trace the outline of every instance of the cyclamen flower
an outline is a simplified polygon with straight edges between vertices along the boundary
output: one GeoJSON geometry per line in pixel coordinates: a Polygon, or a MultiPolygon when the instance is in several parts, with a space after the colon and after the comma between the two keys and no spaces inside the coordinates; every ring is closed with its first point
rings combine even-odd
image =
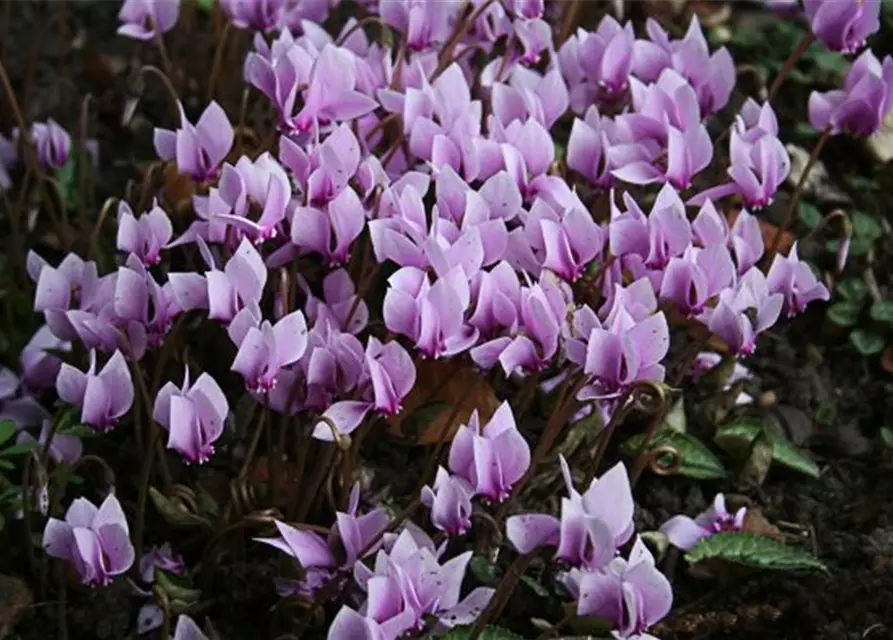
{"type": "Polygon", "coordinates": [[[105,431],[114,427],[119,419],[129,411],[133,403],[134,391],[131,375],[123,356],[120,351],[116,351],[100,371],[96,373],[96,353],[91,349],[89,367],[86,373],[80,371],[66,363],[62,365],[56,385],[59,396],[64,402],[81,408],[81,422],[99,431],[105,431]]]}
{"type": "Polygon", "coordinates": [[[545,247],[544,267],[553,271],[566,281],[573,282],[581,276],[591,261],[602,252],[606,239],[601,228],[597,225],[588,211],[574,208],[565,213],[560,223],[550,220],[540,221],[545,247]]]}
{"type": "Polygon", "coordinates": [[[266,33],[280,26],[282,21],[286,0],[221,0],[220,7],[233,25],[240,29],[248,29],[266,33]]]}
{"type": "Polygon", "coordinates": [[[307,348],[307,324],[301,311],[295,311],[278,320],[275,325],[266,320],[261,320],[260,311],[255,307],[244,308],[233,321],[229,328],[230,337],[239,349],[232,366],[232,370],[242,375],[249,390],[258,393],[265,393],[275,387],[278,374],[283,368],[299,360],[307,348]]]}
{"type": "Polygon", "coordinates": [[[729,52],[724,46],[711,54],[696,13],[692,18],[685,36],[678,40],[672,40],[656,20],[649,18],[645,25],[651,41],[636,40],[634,74],[641,80],[647,82],[657,79],[665,68],[672,68],[688,81],[696,94],[701,113],[705,116],[709,116],[723,109],[728,102],[735,84],[735,64],[729,52]]]}
{"type": "Polygon", "coordinates": [[[445,548],[436,549],[434,544],[424,532],[410,523],[403,530],[389,548],[378,552],[373,570],[358,562],[354,569],[354,576],[357,583],[367,595],[361,614],[345,605],[338,613],[329,630],[328,640],[340,640],[346,638],[397,638],[408,632],[417,632],[426,626],[429,615],[435,619],[432,630],[436,632],[473,622],[488,603],[494,592],[491,588],[479,587],[460,601],[460,589],[472,552],[468,551],[441,564],[440,558],[445,548]]]}
{"type": "Polygon", "coordinates": [[[160,252],[171,239],[173,228],[167,213],[162,209],[156,203],[150,211],[143,214],[138,218],[134,216],[132,209],[126,202],[121,201],[118,210],[117,250],[134,255],[146,266],[152,266],[160,262],[160,252]]]}
{"type": "Polygon", "coordinates": [[[341,331],[350,333],[355,335],[364,329],[368,323],[369,315],[368,304],[358,297],[354,283],[346,269],[338,269],[327,274],[322,282],[323,294],[322,300],[314,296],[303,279],[299,278],[299,284],[307,296],[307,300],[304,307],[304,312],[310,324],[317,325],[327,322],[341,331]]]}
{"type": "Polygon", "coordinates": [[[323,255],[331,266],[345,265],[350,256],[351,245],[361,233],[366,222],[366,213],[361,201],[353,189],[348,187],[322,209],[311,207],[297,207],[293,213],[291,229],[291,241],[302,251],[311,251],[323,255]]]}
{"type": "Polygon", "coordinates": [[[612,16],[604,16],[595,32],[587,32],[581,29],[561,46],[558,57],[562,72],[570,88],[570,102],[575,113],[582,114],[589,105],[615,101],[627,88],[633,65],[635,39],[632,24],[628,22],[622,26],[612,16]]]}
{"type": "Polygon", "coordinates": [[[450,536],[462,535],[472,528],[471,516],[473,509],[471,501],[474,494],[474,488],[463,478],[456,475],[452,475],[442,467],[438,469],[433,487],[423,486],[421,493],[421,502],[431,510],[431,521],[434,527],[450,536]]]}
{"type": "Polygon", "coordinates": [[[113,494],[109,494],[99,508],[84,498],[77,498],[66,511],[65,521],[51,518],[47,521],[43,536],[43,547],[50,556],[70,562],[81,577],[84,584],[95,586],[104,586],[117,576],[127,571],[134,562],[135,552],[129,538],[129,529],[125,515],[117,499],[113,494]]]}
{"type": "Polygon", "coordinates": [[[517,428],[509,402],[503,402],[495,412],[488,423],[482,429],[476,409],[471,415],[468,425],[461,425],[453,439],[449,456],[449,466],[451,471],[463,478],[474,488],[474,492],[481,495],[490,502],[501,502],[509,496],[512,488],[528,470],[530,463],[530,447],[517,428]]]}
{"type": "Polygon", "coordinates": [[[706,249],[689,248],[681,258],[674,257],[670,259],[663,276],[659,293],[660,299],[673,301],[679,311],[687,315],[695,315],[701,312],[711,298],[734,282],[736,275],[735,267],[728,249],[722,245],[714,245],[706,249]]]}
{"type": "Polygon", "coordinates": [[[49,119],[45,122],[34,123],[31,128],[30,135],[37,151],[38,162],[46,169],[62,169],[67,163],[71,147],[71,140],[69,135],[54,119],[49,119]]]}
{"type": "Polygon", "coordinates": [[[669,613],[673,602],[672,588],[666,577],[656,568],[654,559],[641,538],[637,538],[629,554],[629,559],[615,558],[605,567],[598,571],[573,570],[564,576],[563,581],[568,590],[577,601],[577,615],[590,616],[606,619],[612,623],[614,638],[641,640],[653,638],[645,632],[669,613]]]}
{"type": "Polygon", "coordinates": [[[617,168],[611,164],[609,150],[613,144],[620,142],[619,136],[614,119],[605,116],[601,116],[596,106],[592,105],[587,111],[583,120],[576,119],[572,126],[567,148],[567,166],[584,176],[591,185],[598,189],[605,189],[611,186],[613,180],[612,169],[617,168]]]}
{"type": "Polygon", "coordinates": [[[581,495],[574,487],[570,469],[564,457],[559,457],[569,497],[562,499],[560,519],[544,514],[525,514],[510,517],[506,524],[507,536],[519,553],[528,553],[542,546],[557,546],[556,557],[572,566],[589,571],[603,568],[615,557],[616,549],[627,542],[634,533],[633,514],[634,506],[627,472],[623,463],[618,463],[598,479],[594,479],[585,493],[581,495]]]}
{"type": "Polygon", "coordinates": [[[154,132],[154,146],[157,154],[163,161],[176,163],[179,172],[188,175],[197,182],[204,182],[217,178],[219,166],[231,149],[234,137],[234,131],[223,109],[215,102],[211,102],[194,126],[186,117],[182,104],[178,103],[181,121],[179,130],[171,130],[156,128],[154,132]]]}
{"type": "Polygon", "coordinates": [[[179,452],[188,463],[204,463],[215,453],[213,444],[222,434],[229,407],[226,397],[215,380],[206,373],[202,373],[194,384],[190,384],[189,371],[187,366],[184,376],[183,386],[179,388],[172,382],[165,383],[156,397],[153,412],[153,419],[161,425],[169,434],[167,447],[179,452]]]}
{"type": "Polygon", "coordinates": [[[62,360],[50,350],[66,352],[71,351],[71,343],[60,339],[55,336],[47,325],[42,325],[34,334],[18,356],[22,372],[22,382],[25,387],[34,391],[42,391],[53,387],[62,364],[62,360]]]}
{"type": "MultiPolygon", "coordinates": [[[[830,129],[831,134],[836,135],[844,132],[854,136],[861,137],[873,135],[880,130],[886,117],[893,107],[893,58],[887,55],[881,63],[870,50],[867,50],[854,61],[844,79],[842,89],[825,92],[812,91],[808,102],[809,122],[818,130],[830,129]]],[[[827,3],[834,6],[847,4],[846,0],[839,3],[827,3]]]]}
{"type": "Polygon", "coordinates": [[[172,29],[178,19],[180,4],[180,0],[125,0],[117,18],[125,23],[119,27],[117,33],[134,39],[146,41],[156,36],[156,28],[159,35],[172,29]]]}
{"type": "Polygon", "coordinates": [[[386,415],[395,415],[402,410],[401,402],[416,384],[416,369],[411,356],[398,342],[393,341],[383,344],[372,335],[368,339],[365,357],[365,363],[371,381],[374,409],[386,415]]]}
{"type": "MultiPolygon", "coordinates": [[[[344,579],[360,558],[359,553],[381,536],[389,521],[387,513],[381,509],[375,509],[361,516],[357,515],[360,496],[358,483],[351,490],[347,512],[338,512],[328,540],[316,532],[299,529],[278,521],[273,522],[281,536],[274,538],[255,538],[255,540],[276,548],[297,560],[304,571],[304,578],[297,583],[289,586],[291,591],[308,598],[312,598],[333,579],[344,579]]],[[[366,557],[376,552],[379,544],[373,544],[361,557],[366,557]]]]}
{"type": "Polygon", "coordinates": [[[224,163],[218,186],[210,192],[207,202],[207,208],[211,223],[218,222],[236,229],[235,240],[243,236],[258,244],[278,236],[290,201],[291,185],[283,168],[268,151],[253,161],[243,155],[234,166],[224,163]],[[258,212],[256,221],[248,217],[254,210],[258,212]]]}
{"type": "Polygon", "coordinates": [[[451,22],[461,4],[453,0],[432,3],[416,0],[385,0],[379,3],[379,12],[383,23],[403,34],[406,39],[408,49],[415,52],[424,51],[446,40],[450,35],[452,27],[451,22]]]}
{"type": "Polygon", "coordinates": [[[806,15],[810,22],[813,33],[829,49],[846,53],[853,53],[865,45],[866,39],[880,28],[881,0],[804,0],[803,4],[806,15]]]}
{"type": "Polygon", "coordinates": [[[743,527],[746,512],[746,508],[742,507],[732,515],[726,508],[725,496],[720,492],[715,497],[711,507],[697,516],[693,519],[684,515],[676,515],[660,527],[660,532],[664,533],[672,545],[685,551],[691,550],[698,542],[717,533],[725,531],[740,531],[743,527]]]}
{"type": "Polygon", "coordinates": [[[17,438],[16,443],[33,442],[40,447],[44,446],[49,440],[50,444],[48,452],[50,458],[57,464],[66,464],[71,465],[81,458],[83,451],[83,443],[78,436],[59,433],[54,433],[53,425],[51,420],[44,420],[37,438],[27,431],[21,430],[17,438]]]}
{"type": "Polygon", "coordinates": [[[461,267],[456,267],[432,284],[425,272],[413,267],[402,267],[387,280],[390,286],[385,296],[383,311],[385,323],[389,330],[404,335],[414,341],[421,353],[426,357],[438,358],[451,356],[466,350],[477,341],[478,331],[464,323],[464,311],[468,308],[470,295],[466,274],[461,267]]]}
{"type": "Polygon", "coordinates": [[[734,288],[729,288],[720,292],[718,301],[715,307],[707,309],[697,318],[727,344],[731,353],[735,355],[752,355],[756,347],[756,339],[758,334],[770,328],[777,321],[786,297],[781,292],[770,292],[766,278],[755,266],[749,270],[738,282],[734,288]]]}
{"type": "Polygon", "coordinates": [[[770,268],[766,279],[769,290],[774,294],[779,294],[783,296],[782,311],[788,318],[803,312],[808,304],[816,300],[828,301],[831,295],[825,285],[818,281],[814,273],[808,264],[799,260],[796,242],[792,247],[788,256],[776,255],[770,268]]]}

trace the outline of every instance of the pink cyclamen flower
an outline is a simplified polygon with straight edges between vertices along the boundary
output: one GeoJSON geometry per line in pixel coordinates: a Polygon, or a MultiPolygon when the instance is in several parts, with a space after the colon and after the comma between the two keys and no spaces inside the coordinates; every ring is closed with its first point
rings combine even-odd
{"type": "Polygon", "coordinates": [[[806,263],[799,260],[796,243],[792,247],[788,256],[776,255],[766,278],[769,290],[774,294],[781,294],[784,299],[782,311],[786,316],[790,317],[803,312],[808,304],[816,300],[826,301],[830,299],[830,293],[823,283],[819,282],[811,267],[806,263]]]}
{"type": "Polygon", "coordinates": [[[176,23],[179,16],[180,0],[125,0],[119,12],[118,17],[123,23],[118,29],[117,33],[134,39],[147,41],[155,37],[156,31],[161,34],[171,30],[176,23]]]}
{"type": "Polygon", "coordinates": [[[282,21],[286,0],[220,0],[220,7],[233,25],[240,29],[248,29],[266,33],[279,27],[282,21]]]}
{"type": "Polygon", "coordinates": [[[33,442],[40,447],[44,446],[49,440],[50,444],[48,452],[50,458],[57,464],[63,464],[72,465],[80,458],[83,452],[83,444],[79,436],[59,433],[54,433],[52,421],[48,419],[43,421],[40,432],[37,438],[27,431],[21,430],[17,438],[16,443],[33,442]],[[52,433],[52,440],[49,439],[52,433]]]}
{"type": "Polygon", "coordinates": [[[813,127],[821,131],[829,129],[832,134],[846,133],[859,137],[870,136],[880,130],[887,115],[893,107],[893,58],[887,55],[881,63],[870,50],[867,50],[857,58],[844,78],[842,89],[825,92],[812,91],[808,101],[809,120],[813,127]]]}
{"type": "Polygon", "coordinates": [[[517,550],[524,554],[542,546],[557,546],[556,557],[572,566],[589,570],[595,570],[604,567],[614,558],[617,548],[627,542],[634,533],[633,515],[634,507],[627,471],[623,463],[618,463],[598,479],[594,479],[583,495],[575,489],[569,466],[562,455],[560,461],[569,497],[562,499],[560,519],[546,514],[525,514],[509,517],[506,526],[507,536],[517,550]]]}
{"type": "Polygon", "coordinates": [[[434,527],[450,536],[462,535],[472,528],[471,516],[473,509],[471,501],[474,494],[474,488],[463,478],[456,475],[451,475],[444,467],[439,466],[433,487],[424,486],[421,493],[421,502],[431,510],[431,521],[434,527]]]}
{"type": "Polygon", "coordinates": [[[814,35],[829,49],[846,53],[853,53],[865,45],[866,39],[880,28],[881,0],[804,0],[803,5],[814,35]]]}
{"type": "Polygon", "coordinates": [[[176,130],[156,128],[154,132],[154,146],[159,158],[167,162],[175,161],[179,172],[188,175],[198,182],[203,182],[217,178],[219,166],[231,149],[234,137],[234,131],[223,109],[215,102],[211,102],[194,125],[186,118],[182,105],[178,103],[180,114],[180,128],[176,130]]]}
{"type": "Polygon", "coordinates": [[[150,211],[142,214],[139,218],[135,217],[129,205],[121,200],[118,210],[118,220],[117,249],[126,253],[135,255],[147,266],[152,266],[160,262],[160,252],[171,239],[173,231],[171,222],[166,212],[156,203],[150,211]]]}
{"type": "Polygon", "coordinates": [[[53,387],[62,364],[62,360],[50,350],[66,352],[71,351],[71,343],[58,339],[46,324],[36,331],[20,353],[19,360],[22,372],[22,382],[25,387],[34,391],[42,391],[53,387]]]}
{"type": "Polygon", "coordinates": [[[747,508],[743,507],[733,514],[729,513],[726,507],[725,496],[720,493],[715,496],[712,506],[693,519],[684,515],[676,515],[660,527],[660,532],[665,533],[671,545],[688,552],[701,540],[723,531],[740,531],[743,526],[747,508]]]}
{"type": "Polygon", "coordinates": [[[255,538],[255,540],[273,547],[296,559],[304,570],[304,578],[292,587],[291,591],[305,597],[313,597],[333,579],[340,579],[353,570],[362,553],[364,558],[376,552],[381,543],[372,543],[380,538],[389,521],[388,514],[382,509],[374,509],[362,515],[358,515],[360,495],[359,484],[355,484],[350,493],[347,512],[338,512],[328,540],[315,532],[296,528],[279,521],[274,522],[280,536],[272,538],[255,538]]]}
{"type": "Polygon", "coordinates": [[[51,518],[47,522],[43,537],[43,547],[50,556],[70,562],[87,585],[104,586],[117,576],[127,571],[134,562],[135,552],[129,538],[129,528],[121,506],[114,494],[109,494],[99,508],[84,498],[77,498],[66,512],[65,521],[51,518]]]}
{"type": "Polygon", "coordinates": [[[396,340],[383,344],[373,336],[369,336],[365,356],[365,362],[371,382],[374,408],[385,415],[395,415],[402,410],[401,402],[416,384],[416,369],[411,356],[396,340]]]}
{"type": "Polygon", "coordinates": [[[472,414],[468,425],[462,425],[454,436],[449,455],[449,467],[452,472],[467,480],[477,494],[492,502],[501,502],[508,497],[514,484],[526,473],[530,464],[530,447],[517,428],[509,402],[503,402],[495,412],[488,423],[482,429],[476,409],[472,414]]]}
{"type": "Polygon", "coordinates": [[[414,267],[402,267],[388,279],[390,287],[386,294],[383,307],[384,321],[389,330],[404,335],[414,341],[424,356],[436,358],[454,355],[468,349],[477,341],[478,331],[464,323],[464,311],[469,307],[470,293],[466,275],[460,265],[432,284],[426,272],[414,267]]]}
{"type": "Polygon", "coordinates": [[[196,381],[191,385],[187,366],[182,387],[178,388],[174,383],[168,382],[161,389],[156,397],[153,412],[153,419],[169,432],[167,448],[177,450],[186,461],[202,463],[210,459],[214,452],[213,444],[222,434],[229,407],[226,397],[215,380],[208,373],[202,373],[196,381]]]}
{"type": "Polygon", "coordinates": [[[613,637],[632,640],[643,640],[654,637],[646,634],[648,629],[666,616],[672,607],[673,599],[672,587],[666,577],[656,568],[654,559],[641,538],[637,538],[629,554],[628,559],[616,558],[600,571],[583,571],[575,569],[564,576],[563,582],[577,602],[577,615],[582,616],[591,616],[609,620],[613,626],[613,637]]]}
{"type": "Polygon", "coordinates": [[[56,385],[59,396],[66,403],[81,407],[81,422],[99,431],[105,431],[114,427],[119,419],[129,411],[133,403],[134,391],[131,375],[123,356],[120,351],[116,351],[100,371],[96,374],[96,352],[91,349],[89,367],[86,374],[63,362],[56,385]]]}
{"type": "Polygon", "coordinates": [[[33,123],[30,133],[32,140],[37,150],[38,161],[43,168],[59,170],[63,168],[67,163],[71,147],[71,140],[69,134],[56,122],[52,119],[48,119],[45,123],[33,123]]]}
{"type": "Polygon", "coordinates": [[[308,342],[306,321],[301,311],[295,311],[278,320],[275,324],[261,319],[259,309],[246,306],[232,322],[229,329],[230,336],[239,348],[232,366],[232,370],[242,375],[249,390],[259,393],[264,393],[272,389],[276,384],[277,377],[283,368],[298,361],[305,352],[308,342]]]}
{"type": "Polygon", "coordinates": [[[472,552],[468,551],[442,563],[440,559],[446,546],[438,548],[424,531],[409,523],[390,546],[377,554],[374,570],[361,563],[355,565],[354,576],[357,583],[367,596],[361,614],[345,605],[336,616],[328,633],[329,640],[372,637],[381,639],[398,638],[409,632],[421,631],[430,616],[434,618],[433,627],[439,631],[473,622],[492,597],[494,590],[483,586],[476,589],[460,600],[461,587],[472,552]],[[373,635],[369,635],[362,629],[371,629],[373,635]]]}
{"type": "Polygon", "coordinates": [[[756,339],[758,334],[771,328],[779,318],[786,297],[780,292],[770,292],[766,277],[754,266],[734,286],[721,291],[715,307],[707,309],[697,318],[727,344],[731,353],[735,355],[752,355],[756,347],[756,339]]]}

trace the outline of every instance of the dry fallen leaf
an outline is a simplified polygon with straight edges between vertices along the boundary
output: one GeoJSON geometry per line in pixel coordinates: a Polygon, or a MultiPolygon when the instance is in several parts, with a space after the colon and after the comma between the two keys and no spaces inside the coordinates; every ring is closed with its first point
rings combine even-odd
{"type": "Polygon", "coordinates": [[[467,423],[473,410],[477,410],[482,424],[486,423],[499,405],[499,401],[488,381],[468,364],[430,360],[423,360],[417,364],[417,376],[416,385],[403,402],[403,411],[388,419],[388,434],[410,440],[419,445],[433,444],[441,441],[450,441],[460,425],[467,423]],[[451,424],[445,424],[455,414],[451,424]],[[422,424],[413,424],[422,419],[422,424]]]}
{"type": "Polygon", "coordinates": [[[884,370],[888,373],[893,374],[893,346],[887,346],[884,350],[881,357],[881,364],[884,370]]]}

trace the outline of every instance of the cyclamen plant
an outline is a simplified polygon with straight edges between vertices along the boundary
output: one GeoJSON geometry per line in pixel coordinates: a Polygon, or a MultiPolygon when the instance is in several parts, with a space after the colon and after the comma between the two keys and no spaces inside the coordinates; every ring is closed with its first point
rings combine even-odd
{"type": "MultiPolygon", "coordinates": [[[[570,595],[578,615],[602,618],[617,638],[643,638],[672,608],[672,587],[634,525],[634,487],[642,465],[618,463],[578,492],[568,463],[553,446],[585,414],[601,417],[599,453],[583,467],[594,473],[614,432],[646,385],[670,394],[670,371],[688,371],[710,335],[721,341],[730,357],[745,358],[759,349],[759,336],[830,293],[793,246],[786,256],[764,241],[757,216],[774,202],[791,169],[772,104],[748,99],[735,113],[726,143],[709,135],[711,120],[728,109],[735,86],[735,63],[726,48],[711,52],[697,17],[678,40],[650,18],[643,36],[612,16],[559,42],[551,3],[524,1],[361,1],[364,19],[349,18],[335,34],[321,26],[338,2],[220,1],[234,28],[254,32],[253,49],[244,58],[243,79],[273,116],[275,128],[247,134],[244,119],[212,100],[195,120],[177,97],[178,121],[154,130],[156,158],[192,187],[186,199],[165,188],[117,207],[116,268],[92,255],[67,254],[54,266],[32,252],[26,263],[36,289],[33,308],[46,322],[21,353],[21,377],[1,388],[2,413],[21,429],[42,426],[38,441],[54,465],[71,465],[82,455],[81,441],[59,432],[42,404],[52,392],[91,429],[127,441],[140,461],[139,494],[129,518],[113,493],[98,508],[82,497],[45,522],[45,552],[71,565],[86,585],[105,586],[141,559],[133,576],[144,596],[162,562],[144,555],[148,495],[183,495],[183,485],[209,474],[209,463],[236,466],[233,494],[217,513],[202,572],[211,571],[214,547],[230,532],[261,524],[279,534],[252,538],[295,559],[299,578],[278,580],[279,595],[300,600],[309,612],[298,633],[327,610],[328,638],[389,640],[473,624],[472,638],[497,617],[520,573],[510,571],[499,585],[462,592],[472,548],[498,554],[503,533],[521,560],[540,553],[570,595]],[[386,421],[418,410],[423,367],[435,362],[517,391],[494,409],[456,406],[402,515],[390,514],[358,470],[365,440],[382,437],[386,421]],[[558,517],[531,510],[530,479],[559,463],[567,489],[558,517]],[[265,446],[270,491],[240,498],[265,446]],[[527,414],[534,393],[550,397],[544,430],[533,430],[527,414]],[[283,464],[303,474],[293,503],[279,496],[283,464]],[[185,344],[213,331],[213,354],[185,344]],[[706,337],[677,351],[691,326],[706,337]]],[[[893,107],[893,62],[865,50],[855,59],[840,90],[812,94],[808,119],[823,136],[873,134],[893,107]]],[[[856,54],[878,26],[879,0],[807,0],[804,5],[814,36],[832,50],[856,54]]],[[[118,34],[162,45],[177,23],[179,2],[126,0],[118,34]]],[[[678,515],[660,528],[671,544],[686,550],[715,533],[742,529],[744,510],[730,514],[720,493],[711,510],[693,519],[678,515]]],[[[71,137],[50,119],[12,146],[34,144],[37,171],[60,170],[70,154],[71,137]]],[[[185,614],[176,623],[177,639],[206,637],[185,614]]],[[[3,161],[0,189],[8,188],[14,158],[3,161]]]]}

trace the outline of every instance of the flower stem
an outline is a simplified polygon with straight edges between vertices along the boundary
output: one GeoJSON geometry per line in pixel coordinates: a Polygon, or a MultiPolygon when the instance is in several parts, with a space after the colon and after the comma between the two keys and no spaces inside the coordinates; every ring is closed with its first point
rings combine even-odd
{"type": "Polygon", "coordinates": [[[792,195],[782,223],[776,230],[769,249],[764,260],[766,265],[770,265],[779,247],[783,233],[789,229],[793,222],[799,202],[808,180],[809,175],[817,162],[820,152],[831,135],[831,128],[827,127],[824,131],[814,147],[792,195]]]}
{"type": "Polygon", "coordinates": [[[478,617],[468,635],[468,640],[477,640],[490,620],[497,619],[501,613],[524,572],[535,557],[535,553],[518,556],[509,567],[496,589],[488,604],[478,617]]]}
{"type": "Polygon", "coordinates": [[[785,79],[789,74],[796,63],[809,48],[815,40],[815,35],[809,30],[800,40],[790,55],[786,60],[770,86],[766,102],[771,103],[779,91],[785,79]]]}

